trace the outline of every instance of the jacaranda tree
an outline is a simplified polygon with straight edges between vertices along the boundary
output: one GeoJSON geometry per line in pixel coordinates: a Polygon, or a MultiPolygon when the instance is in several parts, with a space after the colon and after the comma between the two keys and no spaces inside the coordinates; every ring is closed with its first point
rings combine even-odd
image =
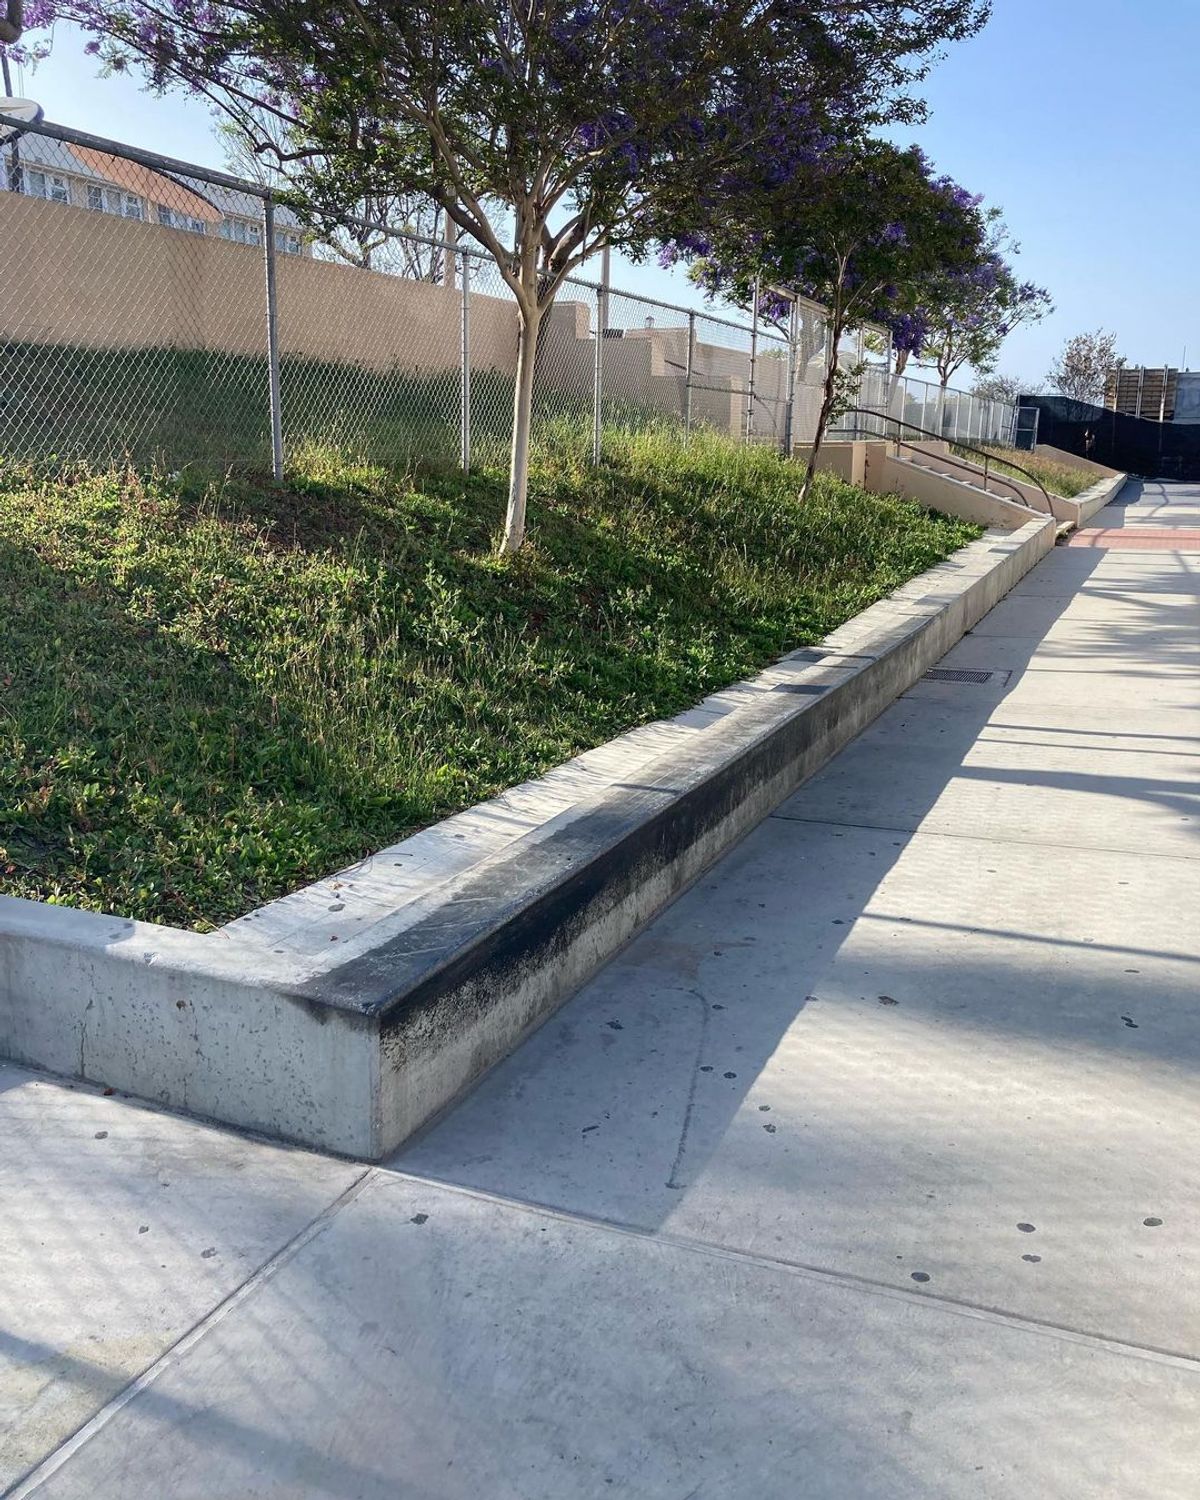
{"type": "Polygon", "coordinates": [[[647,209],[668,202],[678,212],[712,206],[725,181],[750,162],[786,175],[798,146],[813,152],[825,128],[912,116],[920,110],[910,91],[941,43],[972,34],[986,19],[988,0],[520,0],[120,0],[59,0],[55,10],[91,32],[97,52],[113,68],[140,66],[155,89],[181,85],[207,98],[248,128],[265,113],[287,126],[286,153],[309,167],[302,189],[325,214],[383,192],[420,192],[437,202],[457,227],[489,251],[517,304],[518,344],[509,504],[502,551],[519,548],[524,535],[532,393],[538,332],[565,277],[605,244],[645,245],[647,209]]]}
{"type": "Polygon", "coordinates": [[[52,24],[55,14],[54,0],[5,0],[4,14],[0,16],[0,44],[13,50],[18,61],[31,60],[45,50],[47,44],[44,36],[30,44],[25,35],[28,30],[35,35],[52,24]]]}
{"type": "Polygon", "coordinates": [[[806,172],[756,190],[748,188],[727,219],[714,218],[702,233],[680,233],[668,242],[668,258],[677,248],[693,259],[693,276],[707,291],[749,306],[756,295],[775,299],[781,290],[810,298],[826,307],[825,363],[821,404],[805,482],[807,492],[839,393],[839,347],[846,332],[867,322],[888,322],[894,334],[918,347],[924,331],[920,306],[922,292],[935,274],[966,273],[986,254],[986,217],[977,198],[946,177],[936,177],[920,149],[903,150],[875,138],[833,144],[806,172]]]}
{"type": "Polygon", "coordinates": [[[1017,327],[1038,322],[1054,310],[1049,292],[1031,282],[1020,280],[1009,259],[1020,252],[994,211],[989,217],[988,248],[977,264],[964,268],[951,267],[937,277],[925,293],[924,306],[926,355],[936,366],[943,392],[958,371],[968,364],[982,376],[994,371],[1002,344],[1017,327]]]}

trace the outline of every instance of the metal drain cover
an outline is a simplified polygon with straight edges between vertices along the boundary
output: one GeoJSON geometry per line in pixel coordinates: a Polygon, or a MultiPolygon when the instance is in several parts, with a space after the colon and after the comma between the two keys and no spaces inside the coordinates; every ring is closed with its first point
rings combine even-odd
{"type": "Polygon", "coordinates": [[[922,680],[982,684],[995,680],[1001,684],[1007,684],[1012,672],[1005,671],[970,669],[949,669],[935,668],[926,672],[922,680]]]}

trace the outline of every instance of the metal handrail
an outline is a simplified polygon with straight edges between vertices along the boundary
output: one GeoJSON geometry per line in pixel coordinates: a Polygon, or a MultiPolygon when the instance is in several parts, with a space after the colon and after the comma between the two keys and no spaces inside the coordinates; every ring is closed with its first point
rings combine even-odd
{"type": "MultiPolygon", "coordinates": [[[[990,466],[992,462],[1001,462],[1022,475],[1039,490],[1043,497],[1047,513],[1053,518],[1054,512],[1050,495],[1036,475],[1008,459],[998,460],[986,449],[956,439],[948,440],[945,435],[874,409],[856,407],[844,412],[843,416],[865,415],[875,417],[897,428],[902,427],[936,441],[953,441],[954,445],[971,453],[978,454],[983,460],[983,478],[985,491],[990,480],[1004,485],[1014,493],[1023,507],[1028,508],[1027,498],[1017,485],[1005,475],[992,472],[990,466]]],[[[978,466],[965,463],[948,454],[937,456],[949,465],[974,473],[978,466]]],[[[919,451],[918,445],[900,437],[898,431],[890,440],[896,442],[897,450],[902,446],[919,451]]]]}

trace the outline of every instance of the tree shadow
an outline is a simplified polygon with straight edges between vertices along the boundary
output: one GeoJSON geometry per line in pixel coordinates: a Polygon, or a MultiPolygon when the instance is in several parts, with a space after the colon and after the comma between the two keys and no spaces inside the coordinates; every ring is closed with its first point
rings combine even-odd
{"type": "MultiPolygon", "coordinates": [[[[878,1069],[888,1071],[887,1040],[871,1035],[892,1011],[937,1034],[956,1033],[967,1057],[977,1050],[1081,1048],[1093,1056],[1142,1057],[1163,1068],[1196,1069],[1191,1000],[1200,960],[1184,943],[1148,940],[1136,931],[1076,937],[1089,891],[1063,888],[1057,856],[1033,842],[1008,843],[993,856],[987,823],[931,835],[923,827],[951,785],[993,773],[966,765],[985,728],[1020,690],[1035,653],[1104,555],[1056,553],[1044,567],[1063,566],[1069,587],[1026,638],[970,636],[971,650],[1002,673],[988,686],[922,681],[656,920],[465,1100],[390,1160],[397,1170],[648,1227],[687,1221],[696,1194],[706,1223],[724,1223],[712,1184],[746,1169],[745,1132],[766,1148],[773,1142],[790,1059],[841,1036],[851,1056],[863,1026],[878,1069]],[[904,790],[902,816],[889,819],[888,780],[903,778],[891,748],[905,741],[908,720],[926,725],[914,752],[925,768],[904,790]],[[1103,970],[1128,952],[1128,969],[1157,969],[1156,1023],[1126,1018],[1142,979],[1103,970]],[[861,815],[837,802],[839,780],[884,791],[861,815]],[[961,898],[944,871],[963,867],[961,898]],[[1050,958],[1068,970],[1061,979],[1046,973],[1050,958]]],[[[839,1179],[837,1137],[818,1130],[810,1148],[821,1155],[823,1191],[854,1193],[873,1177],[901,1169],[885,1148],[885,1165],[872,1165],[869,1139],[855,1142],[839,1179]]],[[[1092,777],[1041,772],[1028,749],[1029,709],[1009,708],[1004,715],[1023,725],[1025,764],[995,780],[1092,790],[1092,777]]],[[[1184,803],[1192,787],[1121,775],[1115,795],[1184,803]]],[[[1136,856],[1098,848],[1096,855],[1113,890],[1138,878],[1119,869],[1136,856]]],[[[841,1069],[837,1050],[824,1054],[832,1080],[841,1069]]],[[[846,1086],[870,1088],[869,1070],[846,1086]]]]}
{"type": "Polygon", "coordinates": [[[1118,496],[1108,502],[1102,510],[1085,523],[1088,528],[1131,529],[1160,527],[1165,529],[1181,523],[1176,520],[1180,503],[1200,504],[1200,485],[1131,477],[1126,482],[1118,496]]]}

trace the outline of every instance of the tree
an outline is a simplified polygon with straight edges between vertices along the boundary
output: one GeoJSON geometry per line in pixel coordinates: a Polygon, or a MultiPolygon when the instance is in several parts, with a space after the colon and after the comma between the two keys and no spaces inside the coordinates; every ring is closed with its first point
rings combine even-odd
{"type": "Polygon", "coordinates": [[[369,193],[340,215],[314,213],[306,192],[306,169],[293,159],[292,149],[301,138],[272,117],[259,112],[252,134],[240,120],[226,119],[218,125],[229,169],[275,192],[284,201],[293,204],[312,232],[314,244],[329,258],[366,270],[389,270],[413,279],[432,281],[453,280],[453,267],[445,265],[445,251],[424,241],[441,241],[445,228],[441,206],[420,195],[385,191],[369,193]],[[263,140],[271,140],[269,155],[262,147],[263,140]]]}
{"type": "Polygon", "coordinates": [[[936,367],[943,392],[959,369],[970,364],[980,375],[992,372],[1004,341],[1016,327],[1038,322],[1054,310],[1048,291],[1031,282],[1021,282],[1006,257],[1020,252],[994,210],[988,215],[991,226],[987,253],[976,264],[965,269],[951,269],[937,276],[925,294],[926,352],[936,367]]]}
{"type": "Polygon", "coordinates": [[[910,359],[921,355],[929,335],[927,310],[922,306],[918,305],[911,310],[896,311],[891,309],[884,318],[884,325],[890,336],[894,376],[898,379],[903,373],[910,359]]]}
{"type": "Polygon", "coordinates": [[[1077,334],[1066,341],[1047,378],[1052,389],[1077,402],[1098,405],[1104,400],[1107,377],[1110,371],[1122,367],[1127,361],[1116,353],[1117,339],[1115,334],[1100,330],[1077,334]]]}
{"type": "Polygon", "coordinates": [[[808,169],[762,191],[744,193],[729,217],[716,217],[704,237],[681,235],[671,245],[695,256],[693,275],[710,294],[724,293],[743,305],[752,305],[759,287],[782,288],[820,302],[826,310],[825,368],[820,409],[802,494],[808,493],[826,430],[842,393],[838,351],[844,333],[869,321],[888,321],[894,333],[905,316],[915,319],[918,297],[936,270],[969,272],[985,251],[986,225],[977,199],[947,178],[934,178],[930,164],[917,148],[902,150],[878,139],[847,142],[822,154],[808,169]]]}
{"type": "Polygon", "coordinates": [[[0,45],[14,49],[14,55],[22,61],[43,51],[49,45],[45,41],[31,48],[24,38],[25,31],[51,27],[56,11],[55,0],[5,0],[4,14],[0,16],[0,45]]]}
{"type": "Polygon", "coordinates": [[[1034,393],[1032,387],[1017,376],[998,374],[992,374],[977,378],[971,388],[971,394],[983,400],[1002,402],[1011,405],[1015,405],[1023,393],[1034,393]]]}
{"type": "Polygon", "coordinates": [[[701,207],[741,163],[766,159],[789,171],[794,142],[812,139],[817,122],[913,118],[920,108],[909,92],[942,42],[974,33],[987,17],[988,0],[523,0],[327,0],[122,0],[60,0],[57,10],[92,31],[111,67],[142,66],[153,88],[181,83],[236,116],[266,110],[304,141],[286,154],[306,163],[305,190],[315,211],[339,214],[371,192],[423,192],[492,256],[517,306],[518,341],[509,501],[502,551],[514,551],[524,536],[534,365],[539,330],[565,277],[606,244],[645,245],[645,208],[663,202],[701,207]],[[507,239],[488,205],[499,202],[512,231],[507,239]]]}

